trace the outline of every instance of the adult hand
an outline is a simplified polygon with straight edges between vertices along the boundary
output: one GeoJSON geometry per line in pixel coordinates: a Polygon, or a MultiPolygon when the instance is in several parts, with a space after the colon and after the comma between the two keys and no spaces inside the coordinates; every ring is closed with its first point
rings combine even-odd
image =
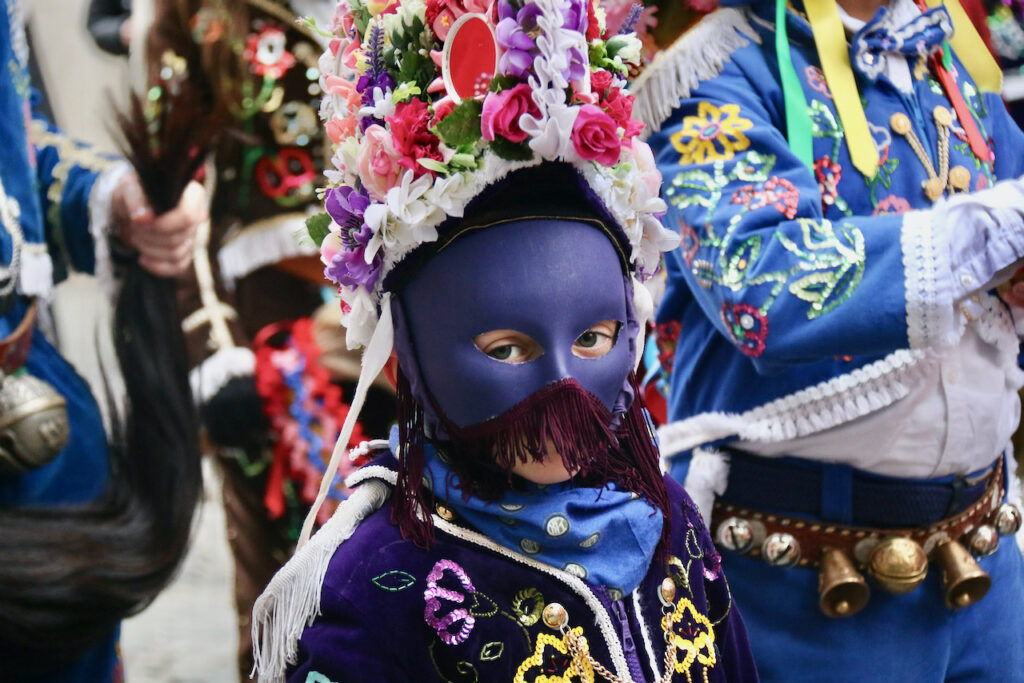
{"type": "Polygon", "coordinates": [[[122,241],[139,252],[139,264],[150,273],[162,277],[173,277],[187,270],[192,260],[196,229],[207,218],[208,203],[205,189],[198,182],[190,181],[176,207],[159,216],[154,216],[153,210],[146,199],[135,173],[130,171],[122,177],[114,191],[112,199],[112,208],[116,232],[122,241]]]}

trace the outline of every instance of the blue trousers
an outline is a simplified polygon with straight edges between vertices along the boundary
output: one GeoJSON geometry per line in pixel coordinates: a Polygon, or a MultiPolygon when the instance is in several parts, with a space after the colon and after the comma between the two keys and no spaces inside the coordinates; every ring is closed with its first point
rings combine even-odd
{"type": "MultiPolygon", "coordinates": [[[[940,586],[940,570],[931,564],[926,579],[914,592],[896,597],[870,581],[871,595],[867,606],[855,616],[842,619],[827,618],[818,607],[818,572],[804,568],[778,569],[760,560],[723,551],[723,565],[735,602],[742,612],[762,682],[888,683],[893,682],[932,683],[944,682],[1024,683],[1024,558],[1012,538],[1004,537],[996,554],[976,560],[993,580],[988,594],[976,604],[956,611],[946,608],[940,586]]],[[[685,478],[685,469],[673,467],[672,475],[685,478]]]]}

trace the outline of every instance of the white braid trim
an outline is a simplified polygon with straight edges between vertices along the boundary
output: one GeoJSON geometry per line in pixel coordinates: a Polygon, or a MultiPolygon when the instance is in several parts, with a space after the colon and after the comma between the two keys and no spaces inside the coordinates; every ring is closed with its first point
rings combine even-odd
{"type": "Polygon", "coordinates": [[[710,528],[712,511],[715,497],[723,494],[727,488],[730,463],[728,456],[717,450],[711,449],[695,449],[683,486],[697,507],[706,525],[710,528]]]}
{"type": "MultiPolygon", "coordinates": [[[[296,660],[299,637],[321,612],[321,591],[330,561],[341,544],[353,535],[360,523],[381,507],[390,495],[391,487],[383,481],[369,478],[356,488],[350,498],[343,502],[328,521],[277,573],[254,605],[252,620],[252,638],[255,665],[253,671],[261,682],[284,683],[287,665],[296,660]]],[[[392,481],[395,473],[390,473],[392,481]]]]}
{"type": "Polygon", "coordinates": [[[935,222],[936,214],[932,209],[904,213],[901,234],[901,241],[906,303],[906,315],[910,348],[917,349],[954,345],[962,332],[954,322],[954,312],[948,239],[939,224],[935,222]]]}
{"type": "Polygon", "coordinates": [[[876,362],[742,413],[704,413],[662,426],[658,431],[662,456],[666,458],[707,443],[734,436],[747,441],[776,442],[816,433],[879,410],[908,395],[910,385],[922,372],[917,363],[926,357],[922,351],[899,350],[876,362]]]}
{"type": "Polygon", "coordinates": [[[658,54],[653,63],[643,71],[630,88],[635,97],[634,116],[645,124],[645,134],[656,132],[677,106],[680,99],[688,97],[691,91],[701,82],[717,77],[734,52],[752,43],[760,44],[760,37],[748,21],[744,12],[735,8],[724,8],[708,14],[667,49],[658,54]]]}

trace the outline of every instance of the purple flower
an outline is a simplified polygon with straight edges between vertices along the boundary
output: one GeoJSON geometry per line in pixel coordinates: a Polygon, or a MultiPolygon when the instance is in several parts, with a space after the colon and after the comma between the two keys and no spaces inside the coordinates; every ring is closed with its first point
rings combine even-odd
{"type": "Polygon", "coordinates": [[[370,106],[374,104],[373,90],[378,87],[383,93],[390,89],[394,91],[395,81],[391,74],[386,71],[382,71],[375,76],[369,73],[360,76],[356,83],[356,89],[362,96],[362,101],[363,105],[370,106]]]}
{"type": "Polygon", "coordinates": [[[356,190],[351,187],[345,186],[338,188],[331,188],[327,193],[325,203],[327,212],[340,228],[339,239],[340,247],[332,257],[324,272],[326,277],[340,285],[353,287],[361,286],[372,292],[380,271],[383,256],[378,252],[369,264],[367,263],[365,249],[373,235],[371,228],[364,222],[363,215],[371,200],[364,190],[356,190]]]}
{"type": "MultiPolygon", "coordinates": [[[[497,42],[504,50],[499,60],[498,68],[502,73],[519,78],[525,78],[539,52],[535,39],[540,32],[537,20],[542,12],[535,2],[526,1],[517,9],[518,3],[513,4],[513,0],[499,0],[498,7],[499,22],[496,28],[497,42]]],[[[584,0],[565,0],[562,9],[563,17],[562,30],[583,34],[586,30],[587,12],[584,0]]],[[[585,76],[587,59],[583,50],[577,46],[568,49],[568,68],[562,75],[569,80],[580,80],[585,76]]]]}

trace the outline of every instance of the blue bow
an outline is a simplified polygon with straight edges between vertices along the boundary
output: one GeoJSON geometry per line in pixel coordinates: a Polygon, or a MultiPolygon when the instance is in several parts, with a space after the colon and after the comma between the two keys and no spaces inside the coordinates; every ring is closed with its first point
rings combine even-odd
{"type": "Polygon", "coordinates": [[[944,6],[938,6],[920,14],[911,21],[897,28],[891,28],[887,7],[882,7],[854,38],[854,62],[859,71],[873,81],[885,70],[888,54],[900,54],[909,58],[929,56],[953,35],[952,19],[944,6]]]}

